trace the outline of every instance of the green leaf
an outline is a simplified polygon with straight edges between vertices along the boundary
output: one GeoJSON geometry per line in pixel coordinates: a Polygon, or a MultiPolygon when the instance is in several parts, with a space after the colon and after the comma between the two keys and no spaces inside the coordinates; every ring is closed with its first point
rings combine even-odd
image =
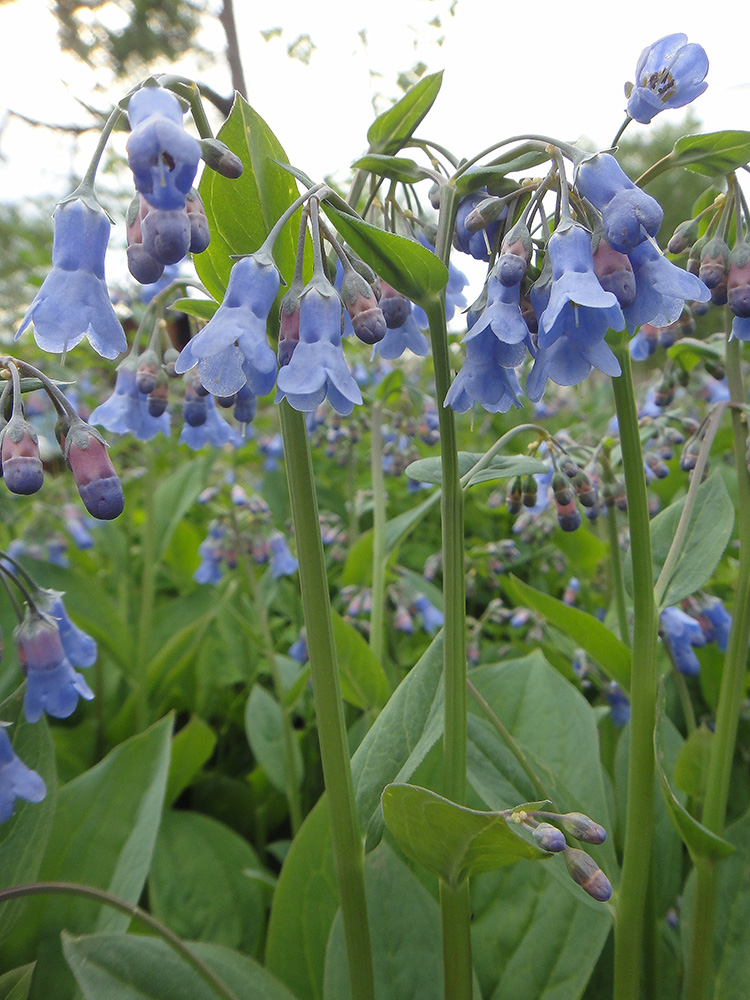
{"type": "Polygon", "coordinates": [[[531,608],[543,616],[552,624],[568,635],[598,663],[607,676],[616,681],[627,693],[630,681],[631,654],[629,648],[595,617],[577,608],[571,607],[556,599],[535,589],[509,574],[501,580],[503,588],[515,604],[531,608]]]}
{"type": "Polygon", "coordinates": [[[432,176],[431,172],[420,166],[413,159],[377,154],[369,154],[352,163],[353,169],[364,170],[382,177],[407,184],[413,184],[432,176]]]}
{"type": "MultiPolygon", "coordinates": [[[[365,861],[365,879],[374,969],[375,995],[393,1000],[432,1000],[443,995],[440,918],[439,905],[415,875],[387,844],[383,843],[365,861]]],[[[324,995],[331,1000],[347,1000],[351,996],[342,919],[340,910],[333,924],[327,948],[324,995]]]]}
{"type": "Polygon", "coordinates": [[[193,812],[166,810],[156,843],[149,881],[149,898],[153,915],[185,940],[209,941],[255,955],[260,947],[265,928],[265,905],[263,891],[257,883],[243,875],[247,869],[260,869],[259,859],[250,844],[236,832],[216,819],[193,812]]]}
{"type": "MultiPolygon", "coordinates": [[[[63,938],[64,953],[86,1000],[210,1000],[216,1000],[218,994],[181,957],[162,940],[141,935],[101,934],[77,937],[64,933],[63,938]]],[[[194,953],[215,972],[240,1000],[294,1000],[292,994],[251,958],[217,945],[197,943],[190,946],[194,953]]]]}
{"type": "MultiPolygon", "coordinates": [[[[284,741],[282,708],[273,696],[261,685],[255,684],[247,702],[244,716],[246,733],[250,746],[258,764],[263,768],[271,784],[282,794],[287,794],[289,787],[286,748],[284,741]]],[[[292,765],[295,788],[300,786],[304,771],[304,767],[298,741],[294,738],[292,744],[292,765]]]]}
{"type": "Polygon", "coordinates": [[[666,717],[664,711],[664,698],[663,690],[658,700],[656,730],[654,737],[657,775],[667,809],[675,829],[686,846],[694,862],[700,859],[718,861],[732,854],[735,849],[729,842],[716,835],[692,817],[671,788],[664,764],[664,748],[666,717]]]}
{"type": "MultiPolygon", "coordinates": [[[[26,722],[23,713],[23,689],[19,689],[0,705],[0,719],[14,724],[8,731],[15,752],[27,766],[38,773],[46,783],[47,795],[41,803],[28,803],[20,798],[16,800],[13,817],[0,826],[0,888],[7,888],[36,880],[51,831],[55,812],[57,785],[54,749],[45,717],[32,725],[26,722]]],[[[21,920],[26,900],[13,900],[0,906],[0,939],[4,939],[21,920]]]]}
{"type": "Polygon", "coordinates": [[[685,371],[690,371],[703,361],[716,362],[722,362],[724,358],[724,349],[716,343],[701,341],[694,338],[684,337],[674,343],[667,351],[669,357],[679,362],[685,371]]]}
{"type": "MultiPolygon", "coordinates": [[[[282,147],[266,123],[243,98],[237,95],[230,114],[217,136],[242,160],[244,170],[240,179],[228,179],[211,170],[204,170],[199,188],[212,234],[208,250],[194,257],[197,273],[203,283],[216,300],[222,300],[232,265],[231,255],[249,254],[259,248],[275,222],[298,197],[298,190],[289,173],[281,168],[277,161],[285,162],[287,158],[282,147]]],[[[285,279],[291,280],[296,252],[297,228],[291,222],[279,236],[274,249],[274,258],[285,279]]]]}
{"type": "Polygon", "coordinates": [[[670,166],[681,166],[708,177],[725,175],[747,164],[750,159],[750,131],[728,130],[700,135],[683,136],[677,141],[669,158],[670,166]]]}
{"type": "MultiPolygon", "coordinates": [[[[748,884],[748,872],[750,868],[750,813],[745,813],[743,817],[726,829],[726,839],[735,849],[734,854],[718,865],[716,896],[717,903],[714,930],[713,978],[711,1000],[745,1000],[750,973],[750,888],[748,884]]],[[[684,894],[680,923],[682,935],[683,954],[689,954],[692,919],[695,906],[695,892],[696,874],[694,870],[689,877],[684,894]]]]}
{"type": "MultiPolygon", "coordinates": [[[[470,485],[523,475],[545,472],[548,467],[546,463],[526,455],[508,456],[499,455],[492,458],[489,464],[474,474],[468,482],[470,485]]],[[[442,481],[442,473],[441,458],[436,457],[417,460],[406,467],[406,474],[413,480],[441,485],[442,481]]],[[[459,474],[462,479],[484,457],[483,453],[458,452],[459,474]]]]}
{"type": "Polygon", "coordinates": [[[33,963],[11,970],[0,977],[0,1000],[27,1000],[31,984],[34,964],[33,963]]]}
{"type": "Polygon", "coordinates": [[[390,687],[383,668],[360,633],[340,616],[332,611],[332,623],[338,663],[342,696],[349,703],[364,711],[374,709],[379,710],[386,702],[390,693],[390,687]]]}
{"type": "Polygon", "coordinates": [[[499,182],[503,180],[508,173],[528,170],[547,162],[550,154],[531,145],[523,144],[515,148],[485,164],[469,168],[456,180],[456,188],[462,195],[481,188],[488,187],[494,192],[499,182]]]}
{"type": "MultiPolygon", "coordinates": [[[[149,868],[161,816],[168,769],[172,722],[171,716],[117,747],[101,762],[60,789],[53,828],[39,875],[40,881],[69,881],[99,887],[135,905],[139,900],[149,868]]],[[[37,959],[31,990],[31,998],[66,1000],[73,995],[74,984],[64,965],[59,939],[60,929],[64,927],[73,932],[124,929],[129,921],[127,916],[97,903],[82,901],[79,897],[56,896],[35,899],[27,911],[19,934],[27,953],[37,959]]]]}
{"type": "Polygon", "coordinates": [[[420,304],[438,294],[448,282],[448,270],[432,251],[416,241],[385,231],[335,207],[330,197],[321,202],[323,209],[342,237],[351,247],[383,280],[414,302],[420,304]]]}
{"type": "Polygon", "coordinates": [[[367,136],[371,152],[392,154],[398,151],[411,137],[415,130],[429,111],[439,92],[442,81],[442,71],[424,77],[413,87],[392,107],[377,117],[368,130],[367,136]]]}
{"type": "Polygon", "coordinates": [[[202,767],[210,758],[216,745],[217,737],[212,728],[198,716],[193,716],[173,737],[170,763],[165,801],[166,806],[172,805],[182,792],[190,785],[200,772],[202,767]]]}
{"type": "Polygon", "coordinates": [[[212,299],[182,298],[170,304],[169,309],[207,321],[211,319],[219,307],[219,303],[212,299]]]}
{"type": "Polygon", "coordinates": [[[183,463],[157,487],[154,499],[155,510],[154,519],[154,530],[156,542],[156,551],[159,558],[163,555],[177,527],[187,511],[192,506],[205,485],[207,477],[213,461],[213,455],[209,454],[183,463]]]}
{"type": "MultiPolygon", "coordinates": [[[[732,535],[734,519],[734,508],[722,478],[716,471],[699,486],[697,500],[693,508],[687,531],[676,562],[659,603],[659,610],[677,603],[702,587],[711,577],[732,535]]],[[[658,578],[672,544],[685,502],[683,497],[657,515],[651,522],[654,579],[658,578]]],[[[625,565],[625,579],[632,589],[632,562],[628,559],[625,565]]]]}
{"type": "Polygon", "coordinates": [[[545,859],[551,856],[522,836],[517,825],[498,812],[482,812],[458,805],[427,789],[407,784],[391,784],[384,789],[382,801],[385,824],[401,849],[409,859],[440,878],[455,890],[470,875],[494,870],[524,859],[545,859]]]}
{"type": "Polygon", "coordinates": [[[696,801],[702,802],[706,792],[710,750],[714,735],[706,724],[701,724],[687,738],[676,760],[674,770],[674,784],[682,791],[696,801]]]}

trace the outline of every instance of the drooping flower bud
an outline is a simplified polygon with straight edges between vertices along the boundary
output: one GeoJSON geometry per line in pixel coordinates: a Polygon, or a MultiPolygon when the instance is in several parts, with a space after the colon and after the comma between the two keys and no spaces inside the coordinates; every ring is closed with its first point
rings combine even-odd
{"type": "Polygon", "coordinates": [[[709,289],[714,290],[722,281],[729,268],[730,249],[724,240],[719,237],[715,236],[706,243],[701,252],[700,259],[699,277],[709,289]]]}
{"type": "Polygon", "coordinates": [[[595,507],[597,503],[597,495],[596,491],[587,474],[580,470],[573,480],[573,484],[577,499],[586,508],[590,509],[595,507]]]}
{"type": "Polygon", "coordinates": [[[189,251],[194,254],[200,254],[206,250],[210,242],[210,234],[208,222],[202,201],[196,189],[192,187],[186,198],[186,209],[190,230],[189,251]]]}
{"type": "Polygon", "coordinates": [[[514,479],[508,490],[506,498],[506,505],[510,514],[515,515],[521,510],[522,504],[522,499],[523,483],[520,476],[514,479]]]}
{"type": "Polygon", "coordinates": [[[604,289],[614,294],[622,308],[626,308],[631,305],[635,298],[636,292],[636,284],[632,265],[627,255],[614,250],[608,242],[601,238],[593,255],[594,270],[599,282],[604,289]]]}
{"type": "Polygon", "coordinates": [[[77,416],[71,423],[65,436],[63,454],[71,469],[80,495],[85,507],[93,517],[103,520],[110,520],[119,516],[124,508],[124,497],[122,487],[108,454],[106,444],[97,431],[77,416]]]}
{"type": "Polygon", "coordinates": [[[44,472],[40,456],[37,433],[19,412],[13,415],[2,431],[2,444],[0,450],[0,462],[2,466],[2,475],[9,490],[13,493],[21,495],[30,495],[36,493],[43,484],[44,472]]]}
{"type": "Polygon", "coordinates": [[[750,246],[743,241],[737,243],[733,249],[730,256],[728,280],[727,285],[727,298],[730,309],[737,316],[744,318],[750,317],[750,246]]]}
{"type": "Polygon", "coordinates": [[[573,880],[593,898],[601,902],[606,902],[612,895],[612,886],[606,876],[594,861],[586,852],[572,848],[565,848],[564,855],[567,869],[573,880]]]}
{"type": "Polygon", "coordinates": [[[405,323],[411,311],[412,306],[409,300],[386,282],[381,281],[382,295],[380,301],[380,307],[385,318],[386,326],[390,329],[398,329],[405,323]]]}
{"type": "Polygon", "coordinates": [[[498,220],[507,209],[505,202],[501,199],[493,196],[489,196],[480,201],[466,216],[464,223],[467,233],[474,234],[484,229],[490,224],[498,220]]]}
{"type": "Polygon", "coordinates": [[[538,485],[536,480],[533,475],[529,475],[523,482],[522,493],[522,501],[524,506],[529,507],[534,507],[537,501],[538,485]]]}
{"type": "Polygon", "coordinates": [[[533,830],[533,836],[541,848],[547,851],[556,853],[565,850],[566,846],[566,842],[564,834],[556,827],[548,823],[544,822],[538,824],[533,830]]]}
{"type": "Polygon", "coordinates": [[[568,506],[574,499],[574,492],[569,480],[564,474],[558,472],[553,476],[551,484],[556,503],[560,506],[568,506]]]}
{"type": "Polygon", "coordinates": [[[578,508],[574,499],[572,499],[566,504],[562,504],[556,501],[558,522],[563,531],[569,532],[577,530],[581,524],[581,517],[578,508]]]}
{"type": "Polygon", "coordinates": [[[177,263],[184,259],[188,252],[191,242],[191,225],[187,211],[183,208],[168,210],[151,208],[141,220],[141,227],[143,247],[148,254],[164,265],[177,263]]]}
{"type": "Polygon", "coordinates": [[[243,165],[241,160],[231,151],[227,145],[220,140],[213,138],[199,139],[202,158],[208,167],[223,176],[233,180],[239,178],[243,172],[243,165]]]}
{"type": "Polygon", "coordinates": [[[342,299],[351,319],[355,335],[364,343],[370,345],[378,343],[385,337],[387,328],[385,315],[379,306],[371,285],[350,266],[345,272],[340,292],[342,299]]]}
{"type": "Polygon", "coordinates": [[[606,830],[587,816],[579,812],[572,812],[557,816],[556,819],[567,833],[571,835],[574,839],[594,845],[599,845],[604,843],[607,837],[606,830]]]}
{"type": "Polygon", "coordinates": [[[157,354],[154,350],[149,349],[140,356],[139,363],[136,372],[136,387],[139,393],[148,395],[155,389],[157,382],[157,377],[161,367],[159,361],[157,354]]]}
{"type": "Polygon", "coordinates": [[[683,222],[678,225],[675,230],[667,245],[667,252],[674,254],[678,254],[683,252],[692,246],[698,238],[699,232],[699,220],[695,219],[691,219],[683,222]]]}
{"type": "Polygon", "coordinates": [[[156,383],[150,393],[147,394],[147,407],[149,415],[156,418],[160,417],[166,410],[168,405],[169,378],[165,370],[160,369],[157,375],[156,383]]]}

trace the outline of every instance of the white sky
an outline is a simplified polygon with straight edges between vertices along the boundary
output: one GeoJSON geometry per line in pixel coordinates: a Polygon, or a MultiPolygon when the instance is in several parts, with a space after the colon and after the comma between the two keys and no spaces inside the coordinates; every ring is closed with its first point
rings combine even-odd
{"type": "MultiPolygon", "coordinates": [[[[641,0],[609,5],[599,0],[578,0],[575,4],[538,0],[531,4],[457,0],[453,17],[447,0],[352,0],[328,14],[330,6],[301,0],[275,0],[268,5],[249,0],[234,0],[250,101],[277,134],[290,159],[315,178],[342,170],[366,148],[366,131],[374,115],[372,100],[378,92],[397,97],[396,75],[421,59],[431,72],[445,69],[443,90],[419,132],[467,158],[500,138],[525,131],[546,133],[572,142],[583,134],[604,149],[623,119],[623,83],[633,75],[640,49],[666,34],[681,30],[707,50],[710,62],[708,91],[693,105],[706,131],[727,128],[750,129],[750,74],[744,30],[732,30],[732,7],[738,29],[744,28],[743,8],[733,1],[721,7],[721,16],[712,16],[708,5],[687,0],[678,7],[641,0]],[[307,32],[315,45],[308,66],[287,56],[287,46],[307,32]],[[266,42],[260,32],[280,27],[282,34],[266,42]],[[438,16],[440,29],[427,23],[438,16]],[[359,35],[366,30],[367,47],[359,35]]],[[[97,76],[58,52],[55,21],[45,0],[18,0],[0,5],[0,37],[4,45],[0,68],[0,106],[40,120],[82,124],[87,117],[75,98],[103,108],[106,98],[94,90],[97,76]]],[[[60,178],[84,166],[95,140],[91,135],[81,139],[77,158],[71,155],[71,142],[10,118],[0,138],[0,200],[62,191],[60,178]]],[[[215,67],[195,70],[195,75],[225,94],[230,89],[228,72],[221,58],[215,67]]],[[[205,45],[222,48],[224,37],[218,24],[206,33],[205,45]]],[[[660,119],[680,120],[682,111],[665,112],[660,119]]]]}

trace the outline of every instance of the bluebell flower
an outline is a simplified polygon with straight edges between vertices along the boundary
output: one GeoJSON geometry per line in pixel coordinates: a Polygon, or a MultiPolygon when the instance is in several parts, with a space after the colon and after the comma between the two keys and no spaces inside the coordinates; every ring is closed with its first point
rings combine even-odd
{"type": "Polygon", "coordinates": [[[132,131],[127,142],[127,154],[137,190],[157,209],[172,210],[184,207],[186,197],[192,186],[201,156],[201,149],[197,140],[185,132],[183,124],[183,112],[177,99],[171,92],[159,87],[142,87],[131,97],[128,106],[128,116],[132,131]]]}
{"type": "Polygon", "coordinates": [[[72,504],[66,504],[63,510],[63,514],[65,522],[65,526],[77,547],[81,550],[85,550],[90,549],[93,545],[93,538],[79,508],[72,504]]]}
{"type": "Polygon", "coordinates": [[[443,626],[444,622],[444,614],[430,602],[426,595],[420,594],[415,597],[413,602],[415,607],[421,616],[423,629],[427,632],[431,632],[443,626]]]}
{"type": "MultiPolygon", "coordinates": [[[[212,318],[182,351],[175,365],[176,373],[184,373],[204,359],[220,356],[228,361],[237,356],[235,342],[244,359],[240,367],[240,374],[236,375],[236,365],[225,367],[228,374],[234,373],[228,385],[227,378],[219,378],[213,370],[204,388],[223,397],[237,391],[245,382],[253,393],[259,397],[272,391],[276,378],[276,357],[267,340],[266,331],[267,319],[280,285],[279,271],[270,258],[251,255],[236,262],[232,268],[224,300],[212,318]]],[[[199,366],[199,375],[203,381],[203,374],[199,366]]]]}
{"type": "Polygon", "coordinates": [[[219,583],[223,575],[222,563],[224,559],[225,531],[223,527],[217,524],[212,524],[209,529],[208,535],[199,545],[198,552],[201,558],[201,563],[192,578],[200,584],[208,584],[215,585],[219,583]]]}
{"type": "Polygon", "coordinates": [[[735,315],[733,319],[731,334],[732,338],[742,341],[746,341],[750,340],[750,317],[742,317],[735,315]]]}
{"type": "Polygon", "coordinates": [[[466,357],[462,367],[447,392],[444,405],[449,406],[456,412],[465,412],[476,402],[489,412],[506,412],[513,406],[520,408],[520,387],[512,365],[507,365],[509,351],[515,350],[515,345],[507,345],[497,339],[489,326],[466,342],[466,357]]]}
{"type": "Polygon", "coordinates": [[[193,451],[208,445],[218,448],[228,443],[238,448],[243,442],[243,437],[226,421],[221,417],[213,401],[213,397],[209,395],[202,401],[206,409],[205,419],[200,424],[192,425],[186,421],[181,432],[179,443],[188,445],[193,451]]]}
{"type": "Polygon", "coordinates": [[[690,103],[707,89],[705,77],[708,71],[708,58],[704,49],[698,43],[687,43],[687,35],[676,33],[662,38],[643,50],[638,60],[635,75],[635,85],[629,95],[627,110],[629,117],[643,124],[650,123],[654,116],[665,109],[682,107],[690,103]]]}
{"type": "Polygon", "coordinates": [[[667,642],[676,669],[687,676],[694,676],[698,674],[700,669],[700,664],[693,648],[705,645],[706,639],[698,621],[676,607],[668,607],[660,614],[660,633],[667,642]]]}
{"type": "Polygon", "coordinates": [[[41,349],[53,353],[64,353],[75,346],[85,337],[102,357],[113,359],[127,348],[126,337],[112,305],[106,284],[104,264],[111,223],[99,205],[93,207],[90,201],[79,198],[60,203],[55,210],[52,267],[24,317],[15,339],[33,322],[35,340],[41,349]]]}
{"type": "Polygon", "coordinates": [[[41,589],[36,592],[35,598],[38,609],[57,624],[63,649],[72,666],[86,669],[96,662],[98,652],[97,645],[94,639],[80,628],[70,619],[63,602],[64,593],[52,590],[41,589]]]}
{"type": "Polygon", "coordinates": [[[655,237],[662,223],[663,210],[656,200],[636,185],[624,172],[615,158],[610,153],[599,153],[583,160],[578,167],[576,174],[576,185],[579,191],[602,215],[602,222],[609,245],[618,252],[627,253],[649,236],[655,237]]]}
{"type": "Polygon", "coordinates": [[[306,637],[303,631],[289,649],[288,654],[290,657],[300,663],[305,663],[309,658],[306,637]]]}
{"type": "Polygon", "coordinates": [[[701,614],[707,619],[711,626],[711,633],[708,641],[715,641],[721,652],[726,652],[732,623],[732,618],[719,598],[709,598],[701,609],[701,614]]]}
{"type": "Polygon", "coordinates": [[[426,357],[429,353],[429,343],[425,335],[419,327],[415,313],[415,309],[410,308],[403,323],[397,327],[386,327],[385,337],[373,347],[373,356],[378,355],[387,360],[392,360],[402,356],[407,349],[419,357],[426,357]]]}
{"type": "Polygon", "coordinates": [[[548,252],[552,268],[552,280],[547,304],[541,314],[533,302],[539,318],[539,349],[549,348],[562,337],[570,338],[581,346],[585,343],[593,344],[603,340],[609,329],[618,331],[624,329],[625,321],[615,295],[603,289],[595,274],[590,234],[579,225],[569,224],[557,229],[549,239],[548,252]]]}
{"type": "Polygon", "coordinates": [[[349,415],[355,406],[362,403],[361,393],[347,366],[342,345],[342,307],[338,294],[328,282],[313,277],[301,296],[299,340],[287,365],[280,368],[277,378],[277,402],[286,397],[292,408],[303,411],[314,411],[327,398],[331,406],[341,415],[349,415]]]}
{"type": "Polygon", "coordinates": [[[631,358],[636,361],[642,361],[646,360],[655,352],[658,342],[658,337],[657,328],[649,324],[644,324],[630,340],[629,347],[631,358]]]}
{"type": "Polygon", "coordinates": [[[31,803],[40,803],[47,793],[43,779],[20,760],[13,750],[5,726],[0,729],[0,823],[4,823],[13,815],[15,800],[20,798],[31,803]]]}
{"type": "MultiPolygon", "coordinates": [[[[487,303],[481,315],[471,327],[463,340],[470,341],[488,327],[501,343],[512,345],[523,345],[528,341],[529,331],[520,309],[520,283],[526,266],[524,261],[516,255],[507,253],[500,256],[487,281],[487,303]],[[518,261],[517,277],[518,281],[503,280],[503,273],[509,267],[515,267],[518,261]]],[[[526,352],[524,347],[517,361],[513,361],[505,367],[513,367],[521,362],[526,352]]]]}
{"type": "Polygon", "coordinates": [[[297,560],[291,553],[288,547],[286,539],[282,533],[276,532],[270,537],[269,542],[271,554],[271,573],[273,578],[277,579],[282,576],[294,575],[298,568],[298,564],[297,560]]]}
{"type": "Polygon", "coordinates": [[[594,368],[612,377],[621,376],[621,368],[615,356],[604,340],[590,342],[584,328],[579,337],[567,336],[560,339],[547,349],[539,349],[526,382],[525,391],[530,401],[537,402],[542,398],[548,379],[561,386],[578,385],[588,377],[594,368]]]}
{"type": "Polygon", "coordinates": [[[44,712],[54,717],[65,718],[71,715],[77,706],[79,697],[89,701],[94,695],[82,675],[75,671],[63,647],[59,625],[46,615],[29,611],[24,619],[14,630],[14,639],[19,649],[19,660],[27,679],[24,701],[24,713],[28,722],[37,722],[44,712]]]}
{"type": "Polygon", "coordinates": [[[609,703],[612,722],[616,727],[620,728],[626,725],[630,719],[630,705],[628,697],[616,682],[612,681],[605,690],[605,694],[609,703]]]}
{"type": "Polygon", "coordinates": [[[104,427],[110,433],[130,434],[142,441],[152,440],[159,432],[169,436],[170,426],[170,418],[167,410],[158,417],[154,417],[149,413],[147,396],[137,391],[136,380],[137,358],[128,358],[118,366],[114,391],[110,397],[94,409],[89,418],[89,423],[104,427]]]}
{"type": "Polygon", "coordinates": [[[645,324],[661,327],[669,326],[680,317],[686,301],[708,302],[711,296],[710,291],[698,277],[674,265],[649,241],[645,241],[628,253],[635,276],[636,294],[632,303],[623,310],[629,330],[633,331],[645,324]]]}

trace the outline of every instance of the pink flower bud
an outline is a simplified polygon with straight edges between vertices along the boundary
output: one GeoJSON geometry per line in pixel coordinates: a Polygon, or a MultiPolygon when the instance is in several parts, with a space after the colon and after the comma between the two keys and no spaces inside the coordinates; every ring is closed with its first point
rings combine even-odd
{"type": "Polygon", "coordinates": [[[89,513],[98,519],[109,520],[116,518],[124,508],[124,499],[122,487],[109,457],[105,443],[99,434],[79,417],[74,421],[65,437],[64,451],[65,457],[71,469],[82,500],[89,513]]]}

